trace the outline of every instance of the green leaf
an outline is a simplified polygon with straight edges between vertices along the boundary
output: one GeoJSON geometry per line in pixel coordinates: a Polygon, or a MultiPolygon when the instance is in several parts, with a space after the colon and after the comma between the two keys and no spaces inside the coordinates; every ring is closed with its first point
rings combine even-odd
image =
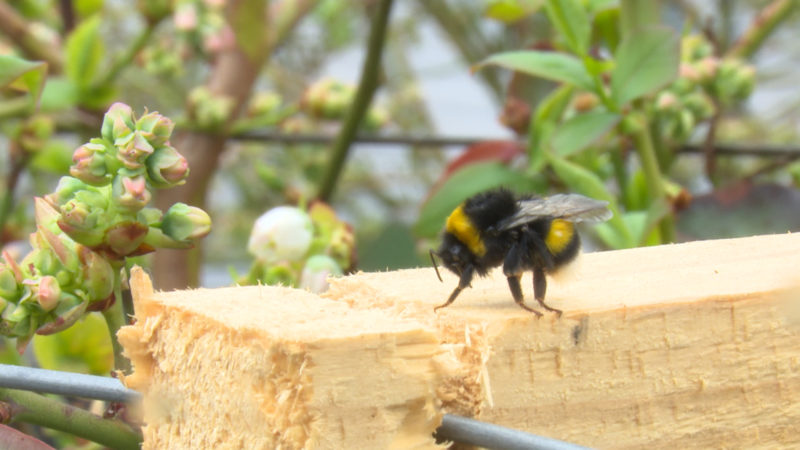
{"type": "Polygon", "coordinates": [[[588,73],[593,76],[599,76],[611,71],[614,67],[614,62],[611,60],[598,60],[591,56],[587,56],[583,58],[584,67],[585,66],[588,73]]]}
{"type": "Polygon", "coordinates": [[[559,178],[573,191],[592,198],[609,202],[609,208],[614,215],[607,223],[615,237],[615,242],[620,245],[611,245],[615,248],[625,248],[634,246],[632,235],[626,223],[622,219],[616,198],[607,190],[602,180],[594,173],[559,156],[551,155],[549,161],[551,166],[559,178]]]}
{"type": "Polygon", "coordinates": [[[617,249],[631,248],[638,245],[639,239],[632,236],[639,236],[645,227],[646,215],[644,211],[624,212],[620,217],[621,221],[627,230],[627,233],[619,231],[621,230],[610,222],[600,223],[594,229],[601,241],[610,248],[617,249]]]}
{"type": "Polygon", "coordinates": [[[43,62],[25,60],[12,55],[0,55],[0,88],[9,88],[17,90],[21,90],[29,94],[29,100],[28,104],[33,108],[38,103],[44,86],[47,69],[47,64],[43,62]]]}
{"type": "Polygon", "coordinates": [[[596,13],[604,11],[611,9],[619,9],[619,0],[589,0],[585,2],[585,6],[587,11],[590,15],[598,14],[596,13]]]}
{"type": "Polygon", "coordinates": [[[639,31],[621,41],[616,54],[616,66],[612,73],[611,83],[612,97],[616,104],[620,106],[651,92],[673,81],[677,77],[680,57],[679,50],[679,39],[677,33],[670,29],[661,27],[657,27],[639,31]]]}
{"type": "Polygon", "coordinates": [[[620,234],[613,227],[610,223],[606,223],[598,225],[595,230],[602,241],[611,248],[619,249],[647,245],[655,245],[660,243],[658,240],[658,232],[657,228],[658,224],[669,212],[669,204],[662,198],[660,202],[656,202],[646,211],[633,211],[625,212],[622,216],[622,220],[630,231],[633,241],[629,242],[620,234]]]}
{"type": "Polygon", "coordinates": [[[32,168],[39,170],[44,171],[58,175],[62,175],[69,172],[69,168],[72,163],[72,157],[73,149],[63,142],[55,140],[50,140],[38,151],[34,155],[30,163],[32,168]]]}
{"type": "Polygon", "coordinates": [[[597,236],[604,245],[611,249],[621,249],[630,248],[633,246],[631,241],[622,233],[608,222],[600,223],[594,226],[594,230],[597,236]]]}
{"type": "Polygon", "coordinates": [[[41,98],[41,108],[42,112],[62,111],[73,107],[78,103],[79,93],[77,86],[69,79],[62,77],[50,77],[44,87],[41,98]]]}
{"type": "Polygon", "coordinates": [[[105,53],[104,45],[99,33],[100,15],[95,15],[79,24],[68,37],[66,43],[66,51],[65,74],[81,89],[91,86],[97,75],[100,63],[105,53]]]}
{"type": "Polygon", "coordinates": [[[579,0],[548,0],[545,5],[548,18],[558,31],[560,35],[564,37],[570,49],[579,56],[583,56],[587,54],[590,41],[591,29],[588,17],[584,8],[579,0]]]}
{"type": "Polygon", "coordinates": [[[535,111],[533,119],[533,126],[548,121],[552,121],[556,122],[560,121],[563,114],[572,99],[574,91],[574,87],[570,85],[563,85],[551,92],[548,96],[541,100],[535,111]]]}
{"type": "Polygon", "coordinates": [[[0,344],[0,363],[4,364],[17,365],[21,365],[25,364],[22,357],[17,350],[12,340],[7,338],[3,338],[0,344]]]}
{"type": "Polygon", "coordinates": [[[427,200],[423,206],[418,220],[414,227],[415,234],[424,237],[433,237],[441,230],[444,225],[446,217],[462,202],[470,196],[489,189],[503,186],[521,192],[529,192],[533,190],[533,182],[522,173],[497,162],[469,164],[452,174],[438,190],[427,200]]]}
{"type": "Polygon", "coordinates": [[[98,375],[107,375],[113,367],[113,354],[108,329],[104,320],[98,313],[87,315],[70,328],[55,334],[46,336],[36,335],[33,340],[33,351],[41,367],[45,369],[65,371],[98,375]]]}
{"type": "Polygon", "coordinates": [[[117,95],[117,91],[116,86],[110,84],[106,84],[101,86],[91,86],[81,91],[79,101],[80,105],[90,109],[103,109],[112,102],[117,95]]]}
{"type": "Polygon", "coordinates": [[[668,201],[663,198],[661,198],[654,201],[647,210],[645,214],[645,218],[640,229],[633,235],[638,237],[637,246],[646,245],[648,238],[656,228],[663,218],[667,216],[671,211],[671,207],[668,201]]]}
{"type": "Polygon", "coordinates": [[[486,9],[485,15],[490,18],[506,23],[514,23],[535,13],[541,8],[544,0],[494,0],[489,2],[486,9]]]}
{"type": "Polygon", "coordinates": [[[534,173],[539,173],[545,162],[546,143],[550,141],[550,136],[556,127],[556,123],[560,122],[563,115],[573,96],[574,87],[566,83],[553,91],[539,103],[533,115],[528,143],[529,169],[534,173]]]}
{"type": "Polygon", "coordinates": [[[639,210],[646,209],[649,196],[646,177],[643,170],[637,169],[629,178],[623,193],[626,206],[629,210],[639,210]]]}
{"type": "Polygon", "coordinates": [[[551,138],[550,144],[553,149],[558,155],[566,157],[585,148],[599,139],[617,124],[621,117],[617,114],[605,111],[596,111],[576,115],[562,124],[554,133],[551,138]]]}
{"type": "Polygon", "coordinates": [[[85,18],[102,11],[104,0],[74,0],[73,5],[75,11],[80,18],[85,18]]]}
{"type": "Polygon", "coordinates": [[[609,8],[600,10],[595,14],[594,23],[595,32],[605,41],[607,46],[611,52],[616,52],[620,39],[620,32],[619,19],[620,13],[619,8],[609,8]]]}
{"type": "Polygon", "coordinates": [[[564,53],[530,50],[532,51],[513,51],[496,54],[491,56],[479,64],[476,68],[486,65],[495,65],[531,75],[559,82],[565,82],[593,92],[595,87],[593,81],[580,59],[564,53]]]}

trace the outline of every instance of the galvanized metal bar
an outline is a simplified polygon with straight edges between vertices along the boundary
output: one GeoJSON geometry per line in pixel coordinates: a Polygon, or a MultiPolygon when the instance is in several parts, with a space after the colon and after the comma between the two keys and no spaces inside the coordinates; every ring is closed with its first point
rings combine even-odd
{"type": "Polygon", "coordinates": [[[437,430],[436,434],[437,438],[491,449],[516,450],[584,450],[588,448],[555,439],[544,437],[468,418],[450,414],[445,414],[441,425],[437,430]]]}
{"type": "MultiPolygon", "coordinates": [[[[0,387],[7,388],[118,402],[130,402],[139,400],[142,396],[138,392],[127,388],[118,380],[114,378],[0,364],[0,387]]],[[[438,439],[478,446],[490,449],[573,450],[585,450],[585,447],[504,427],[450,414],[445,414],[441,425],[437,430],[436,435],[438,439]]]]}
{"type": "Polygon", "coordinates": [[[130,402],[138,399],[142,396],[137,392],[127,388],[118,380],[114,378],[89,375],[42,369],[2,364],[0,364],[0,387],[86,398],[120,402],[130,402]]]}

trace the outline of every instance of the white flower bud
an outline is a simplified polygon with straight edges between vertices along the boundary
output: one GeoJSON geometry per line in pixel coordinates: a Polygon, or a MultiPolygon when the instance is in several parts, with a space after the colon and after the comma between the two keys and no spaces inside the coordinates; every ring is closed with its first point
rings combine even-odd
{"type": "Polygon", "coordinates": [[[268,264],[284,261],[294,262],[303,258],[308,250],[312,240],[313,226],[309,216],[303,211],[295,207],[281,206],[270,210],[258,218],[254,224],[248,244],[248,251],[257,258],[268,264]]]}

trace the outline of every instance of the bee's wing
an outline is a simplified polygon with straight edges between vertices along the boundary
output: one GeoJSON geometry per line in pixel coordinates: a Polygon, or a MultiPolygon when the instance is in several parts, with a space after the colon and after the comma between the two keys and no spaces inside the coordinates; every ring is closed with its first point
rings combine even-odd
{"type": "Polygon", "coordinates": [[[595,223],[608,220],[612,216],[612,212],[607,208],[608,202],[593,199],[577,194],[557,194],[549,197],[521,200],[517,203],[519,207],[517,213],[500,223],[499,228],[505,230],[546,217],[567,219],[572,222],[580,222],[595,223]]]}

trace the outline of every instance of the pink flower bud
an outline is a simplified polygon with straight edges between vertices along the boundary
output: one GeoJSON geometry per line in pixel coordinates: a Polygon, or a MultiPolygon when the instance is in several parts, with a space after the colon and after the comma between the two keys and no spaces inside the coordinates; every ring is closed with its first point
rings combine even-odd
{"type": "Polygon", "coordinates": [[[153,146],[158,146],[162,145],[168,141],[172,133],[175,124],[168,118],[156,112],[152,112],[143,116],[136,121],[136,128],[145,139],[153,146]]]}
{"type": "Polygon", "coordinates": [[[73,163],[70,169],[70,175],[90,185],[99,186],[107,185],[110,181],[111,177],[106,167],[105,158],[106,149],[104,145],[96,143],[88,143],[83,145],[74,151],[72,159],[73,163]]]}
{"type": "Polygon", "coordinates": [[[131,255],[135,253],[139,254],[137,251],[144,240],[147,234],[149,227],[137,222],[124,222],[113,226],[107,230],[105,238],[105,243],[111,251],[115,257],[123,257],[131,255]]]}
{"type": "Polygon", "coordinates": [[[156,148],[153,154],[146,160],[146,164],[149,178],[154,187],[161,188],[166,188],[176,186],[184,183],[189,174],[188,161],[172,146],[167,145],[156,148]]]}
{"type": "Polygon", "coordinates": [[[61,295],[61,289],[58,282],[55,277],[48,275],[42,277],[38,284],[38,288],[35,294],[35,298],[44,311],[52,311],[57,305],[61,295]]]}
{"type": "Polygon", "coordinates": [[[78,251],[82,269],[81,288],[86,292],[89,302],[93,302],[107,299],[113,293],[114,273],[113,269],[109,263],[97,253],[86,247],[80,246],[78,251]]]}
{"type": "Polygon", "coordinates": [[[175,28],[180,31],[191,31],[195,29],[198,23],[197,12],[193,4],[185,3],[178,7],[173,16],[175,28]]]}
{"type": "Polygon", "coordinates": [[[130,212],[137,212],[146,206],[151,199],[151,194],[147,188],[146,179],[142,174],[128,175],[120,173],[114,179],[112,187],[112,198],[119,207],[130,212]]]}
{"type": "Polygon", "coordinates": [[[74,199],[69,201],[61,207],[61,216],[57,223],[58,227],[71,238],[77,242],[90,247],[94,247],[99,245],[103,242],[104,230],[99,222],[103,216],[104,201],[102,205],[90,205],[77,199],[74,199]]]}
{"type": "Polygon", "coordinates": [[[154,151],[153,147],[142,134],[140,131],[136,131],[132,136],[124,142],[124,144],[119,146],[117,157],[127,169],[134,170],[143,167],[145,159],[151,155],[154,151]]]}
{"type": "Polygon", "coordinates": [[[105,115],[101,129],[101,134],[107,141],[112,142],[131,133],[134,126],[133,116],[133,112],[130,106],[119,102],[111,105],[108,111],[105,115]]]}

